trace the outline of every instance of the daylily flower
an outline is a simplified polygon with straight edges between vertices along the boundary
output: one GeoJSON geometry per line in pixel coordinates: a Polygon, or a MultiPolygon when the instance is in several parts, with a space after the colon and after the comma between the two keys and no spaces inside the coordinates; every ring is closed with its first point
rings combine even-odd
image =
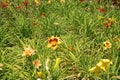
{"type": "Polygon", "coordinates": [[[61,3],[65,3],[65,0],[60,0],[61,3]]]}
{"type": "Polygon", "coordinates": [[[48,43],[47,47],[49,48],[50,46],[54,51],[56,49],[58,44],[61,44],[59,37],[55,37],[53,36],[50,38],[48,38],[48,43]]]}
{"type": "Polygon", "coordinates": [[[103,14],[107,13],[105,12],[107,11],[103,8],[99,7],[96,9],[103,14]]]}
{"type": "Polygon", "coordinates": [[[97,16],[98,20],[104,19],[103,18],[103,17],[99,15],[97,16]]]}
{"type": "Polygon", "coordinates": [[[31,55],[35,54],[35,50],[33,50],[30,46],[30,45],[26,48],[24,48],[24,51],[22,56],[30,57],[31,55]]]}
{"type": "Polygon", "coordinates": [[[35,68],[39,68],[41,65],[40,61],[37,59],[32,62],[35,67],[35,68]]]}
{"type": "Polygon", "coordinates": [[[101,70],[107,72],[105,71],[109,70],[110,66],[110,64],[114,64],[108,59],[101,59],[99,63],[98,62],[96,66],[91,68],[90,70],[89,68],[89,72],[91,72],[95,74],[97,77],[99,74],[99,73],[101,70]]]}
{"type": "Polygon", "coordinates": [[[34,0],[34,2],[36,5],[40,5],[40,4],[39,0],[34,0]]]}
{"type": "Polygon", "coordinates": [[[91,68],[90,70],[89,68],[89,72],[94,73],[96,77],[97,76],[98,76],[100,71],[100,67],[96,65],[96,66],[91,68]]]}
{"type": "Polygon", "coordinates": [[[109,71],[110,64],[114,64],[108,59],[101,59],[99,63],[96,65],[100,67],[100,69],[106,72],[108,69],[109,71]]]}
{"type": "Polygon", "coordinates": [[[41,80],[41,78],[43,78],[42,72],[37,72],[37,75],[39,78],[41,80]]]}
{"type": "Polygon", "coordinates": [[[105,20],[104,25],[106,27],[111,27],[115,22],[116,24],[116,18],[109,18],[105,20]]]}
{"type": "Polygon", "coordinates": [[[57,58],[55,62],[54,69],[58,68],[59,64],[60,64],[61,60],[60,58],[57,58]]]}
{"type": "Polygon", "coordinates": [[[2,70],[3,65],[4,64],[0,63],[0,70],[2,70]]]}
{"type": "Polygon", "coordinates": [[[109,40],[108,40],[104,42],[104,48],[106,49],[111,48],[111,44],[112,45],[109,40]]]}

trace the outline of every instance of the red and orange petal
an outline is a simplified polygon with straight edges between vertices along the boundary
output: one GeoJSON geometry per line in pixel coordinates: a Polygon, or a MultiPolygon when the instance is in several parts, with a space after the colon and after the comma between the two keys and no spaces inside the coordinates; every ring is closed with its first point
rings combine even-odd
{"type": "Polygon", "coordinates": [[[101,7],[97,8],[97,10],[103,14],[107,13],[105,12],[107,11],[103,8],[99,8],[101,7]]]}
{"type": "Polygon", "coordinates": [[[48,39],[48,44],[57,45],[55,44],[60,44],[61,43],[59,37],[56,37],[52,36],[52,37],[48,39]]]}

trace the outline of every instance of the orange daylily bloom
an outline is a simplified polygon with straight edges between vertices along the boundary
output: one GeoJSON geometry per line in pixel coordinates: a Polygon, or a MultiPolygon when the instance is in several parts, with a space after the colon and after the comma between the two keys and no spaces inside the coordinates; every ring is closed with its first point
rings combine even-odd
{"type": "Polygon", "coordinates": [[[22,56],[30,57],[31,55],[35,54],[35,50],[33,50],[30,46],[30,45],[26,48],[24,48],[24,51],[22,56]]]}
{"type": "Polygon", "coordinates": [[[112,43],[111,45],[110,40],[109,42],[108,40],[104,42],[105,49],[111,48],[112,43]]]}
{"type": "Polygon", "coordinates": [[[35,67],[35,68],[39,68],[41,65],[40,61],[37,59],[32,62],[35,67]]]}
{"type": "Polygon", "coordinates": [[[116,24],[116,18],[109,18],[105,20],[104,25],[104,26],[108,28],[109,27],[111,27],[115,22],[116,24]]]}
{"type": "Polygon", "coordinates": [[[57,45],[61,43],[59,37],[56,37],[52,36],[51,38],[48,38],[48,43],[47,47],[49,48],[50,47],[55,50],[57,47],[57,45]]]}

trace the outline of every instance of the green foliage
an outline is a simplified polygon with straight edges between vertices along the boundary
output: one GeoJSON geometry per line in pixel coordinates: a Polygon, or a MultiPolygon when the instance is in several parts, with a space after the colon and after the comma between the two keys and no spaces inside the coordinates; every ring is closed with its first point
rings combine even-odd
{"type": "Polygon", "coordinates": [[[11,4],[6,2],[7,8],[0,7],[0,63],[5,64],[1,67],[0,74],[0,80],[36,80],[38,77],[37,72],[42,72],[42,80],[89,80],[87,79],[94,80],[118,80],[111,77],[116,76],[120,76],[120,47],[118,50],[118,46],[120,46],[120,21],[119,18],[120,11],[115,9],[111,8],[109,3],[106,4],[106,13],[104,14],[100,13],[97,9],[98,7],[102,6],[106,3],[104,2],[99,3],[95,2],[90,2],[86,0],[85,2],[81,2],[78,0],[68,0],[64,3],[62,3],[58,0],[52,0],[51,4],[47,4],[47,0],[40,0],[40,5],[35,5],[34,0],[28,0],[28,4],[26,7],[23,3],[23,0],[18,2],[15,0],[10,0],[11,4]],[[102,71],[99,76],[95,76],[94,74],[89,72],[88,70],[97,64],[99,60],[104,59],[110,59],[114,64],[110,66],[110,70],[107,72],[102,71]],[[47,41],[50,36],[60,37],[62,43],[58,45],[56,51],[46,47],[48,43],[47,41]],[[29,45],[35,50],[35,54],[29,57],[23,56],[22,55],[25,49],[29,45]],[[112,17],[116,18],[116,23],[109,28],[105,27],[104,23],[107,18],[112,18],[112,17]],[[108,40],[112,43],[111,48],[105,50],[103,42],[108,40]],[[36,59],[40,60],[41,65],[38,69],[31,63],[36,59]],[[58,56],[61,60],[58,68],[54,70],[55,61],[58,56]],[[46,69],[47,59],[49,59],[48,66],[49,70],[46,69]],[[98,15],[104,17],[100,20],[98,20],[97,17],[98,15]],[[20,10],[16,9],[19,4],[21,6],[20,10]],[[116,36],[119,40],[116,43],[116,36]]]}

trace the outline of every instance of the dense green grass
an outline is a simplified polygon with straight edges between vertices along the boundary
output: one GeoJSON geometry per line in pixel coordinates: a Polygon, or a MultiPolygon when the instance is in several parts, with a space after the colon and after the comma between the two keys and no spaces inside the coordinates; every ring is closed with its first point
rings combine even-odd
{"type": "Polygon", "coordinates": [[[33,0],[29,0],[27,8],[24,6],[22,1],[11,0],[12,4],[6,3],[8,4],[7,8],[0,7],[0,63],[5,64],[2,66],[2,70],[0,70],[0,80],[35,80],[38,78],[37,71],[42,72],[43,80],[89,80],[87,79],[94,80],[118,80],[112,76],[120,76],[120,49],[118,49],[120,42],[116,42],[115,37],[120,38],[120,9],[114,9],[110,7],[110,3],[107,3],[106,8],[106,13],[104,14],[100,13],[97,9],[98,7],[103,6],[105,2],[98,3],[96,2],[83,2],[83,3],[78,0],[68,0],[64,3],[60,3],[59,0],[52,0],[51,4],[47,4],[47,0],[41,0],[40,5],[36,6],[33,0]],[[101,71],[99,75],[95,76],[94,74],[89,72],[88,70],[97,64],[101,59],[110,59],[113,63],[110,68],[107,72],[101,71]],[[56,51],[46,47],[48,43],[47,39],[52,36],[60,37],[62,43],[58,45],[56,51]],[[35,54],[29,57],[22,56],[24,49],[29,45],[35,50],[35,54]],[[112,17],[116,18],[116,23],[109,28],[108,28],[103,25],[104,21],[108,18],[112,18],[112,17]],[[38,59],[42,65],[37,70],[32,63],[34,59],[38,59]],[[103,42],[107,41],[106,40],[110,41],[112,45],[110,49],[105,50],[103,42]],[[55,62],[56,58],[60,58],[61,60],[58,68],[54,69],[55,62]],[[48,64],[49,72],[46,69],[46,63],[47,59],[51,59],[48,64]],[[19,10],[16,8],[18,4],[21,5],[21,9],[19,10]],[[99,15],[103,17],[100,21],[97,17],[99,15]],[[90,11],[85,10],[85,8],[90,8],[90,11]],[[32,24],[36,24],[35,26],[32,24]]]}

